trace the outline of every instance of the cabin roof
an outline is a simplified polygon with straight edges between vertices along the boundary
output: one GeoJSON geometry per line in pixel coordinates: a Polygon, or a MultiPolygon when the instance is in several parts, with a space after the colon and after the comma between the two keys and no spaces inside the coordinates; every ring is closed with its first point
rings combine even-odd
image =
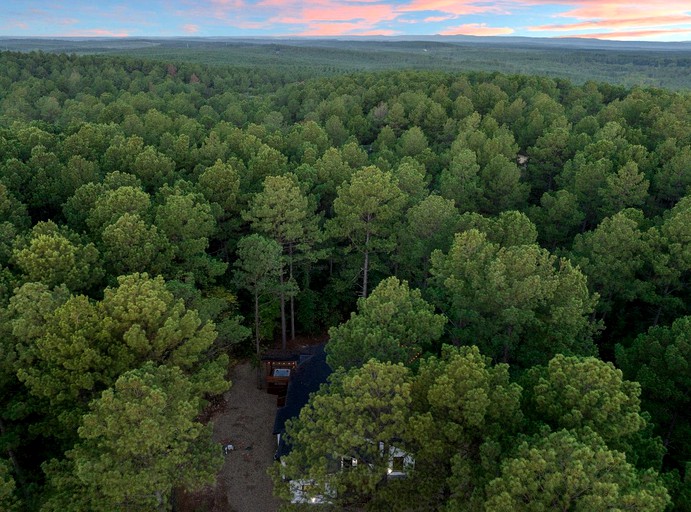
{"type": "MultiPolygon", "coordinates": [[[[326,382],[332,371],[326,362],[326,355],[323,344],[312,347],[310,352],[306,352],[300,355],[308,357],[301,357],[302,361],[293,372],[286,392],[285,405],[277,410],[273,430],[273,434],[283,434],[285,430],[285,424],[288,419],[298,416],[301,409],[307,404],[310,394],[319,390],[321,384],[326,382]]],[[[286,444],[282,435],[275,457],[277,459],[290,452],[290,446],[286,444]]]]}

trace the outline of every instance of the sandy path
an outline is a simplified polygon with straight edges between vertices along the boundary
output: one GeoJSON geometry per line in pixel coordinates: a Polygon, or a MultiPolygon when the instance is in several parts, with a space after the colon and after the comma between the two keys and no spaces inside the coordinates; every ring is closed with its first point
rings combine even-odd
{"type": "Polygon", "coordinates": [[[214,430],[213,439],[221,443],[233,443],[235,450],[226,455],[224,464],[218,477],[215,510],[226,512],[277,512],[280,503],[272,494],[273,485],[266,471],[273,462],[273,456],[276,445],[272,432],[276,409],[276,397],[257,388],[256,370],[248,362],[232,368],[231,375],[232,387],[226,394],[227,406],[225,411],[214,418],[214,430]],[[224,503],[218,503],[220,497],[224,503]]]}

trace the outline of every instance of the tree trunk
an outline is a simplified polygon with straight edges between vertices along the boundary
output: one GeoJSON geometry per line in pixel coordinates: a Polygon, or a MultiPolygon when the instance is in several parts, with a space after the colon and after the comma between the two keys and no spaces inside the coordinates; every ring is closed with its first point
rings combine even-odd
{"type": "MultiPolygon", "coordinates": [[[[656,312],[656,313],[653,324],[654,327],[658,325],[660,317],[662,312],[663,307],[662,300],[656,312]]],[[[669,293],[669,282],[665,287],[663,294],[663,297],[667,297],[669,293]]]]}
{"type": "Polygon", "coordinates": [[[369,229],[366,234],[365,247],[364,253],[363,274],[363,278],[362,297],[367,299],[368,291],[368,278],[369,256],[369,247],[370,234],[369,229]]]}
{"type": "Polygon", "coordinates": [[[664,439],[663,441],[663,445],[666,449],[667,448],[671,439],[671,437],[674,431],[679,412],[680,411],[676,410],[673,417],[671,422],[664,439]]]}
{"type": "Polygon", "coordinates": [[[503,349],[502,362],[507,364],[509,363],[510,343],[511,338],[513,330],[513,326],[509,326],[507,329],[507,336],[508,338],[505,343],[503,349]]]}
{"type": "MultiPolygon", "coordinates": [[[[291,336],[291,340],[295,340],[295,317],[294,296],[295,295],[291,294],[290,299],[290,306],[291,336]]],[[[293,280],[293,248],[292,243],[289,247],[289,278],[292,283],[293,280]]]]}
{"type": "Polygon", "coordinates": [[[284,276],[283,269],[281,269],[280,274],[280,298],[281,328],[281,332],[282,350],[286,350],[287,344],[286,325],[285,302],[285,297],[284,276]]]}
{"type": "Polygon", "coordinates": [[[254,299],[255,321],[255,336],[256,352],[258,361],[260,357],[260,348],[259,325],[259,294],[255,290],[254,299]]]}
{"type": "MultiPolygon", "coordinates": [[[[23,474],[20,467],[17,459],[16,454],[11,448],[8,448],[7,451],[9,458],[13,465],[15,472],[20,483],[23,482],[23,474]]],[[[0,419],[0,434],[5,435],[6,431],[5,426],[1,418],[0,419]]]]}
{"type": "Polygon", "coordinates": [[[163,493],[159,490],[155,492],[155,494],[158,505],[157,509],[162,512],[164,512],[167,508],[163,495],[163,493]]]}

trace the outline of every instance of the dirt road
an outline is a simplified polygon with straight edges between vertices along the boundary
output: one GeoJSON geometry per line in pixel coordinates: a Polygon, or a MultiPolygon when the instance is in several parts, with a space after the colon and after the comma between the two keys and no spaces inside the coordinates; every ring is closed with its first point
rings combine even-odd
{"type": "Polygon", "coordinates": [[[225,456],[225,463],[218,477],[216,497],[213,511],[224,512],[277,512],[280,503],[272,494],[273,486],[266,469],[273,463],[273,456],[276,445],[272,431],[276,410],[276,397],[257,388],[256,370],[248,362],[234,367],[231,373],[232,388],[226,393],[227,406],[225,411],[214,418],[214,440],[224,444],[233,443],[234,449],[225,456]]]}

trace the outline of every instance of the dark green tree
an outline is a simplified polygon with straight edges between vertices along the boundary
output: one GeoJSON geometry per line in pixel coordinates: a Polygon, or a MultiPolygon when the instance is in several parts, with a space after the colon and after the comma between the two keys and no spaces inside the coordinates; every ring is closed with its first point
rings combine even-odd
{"type": "Polygon", "coordinates": [[[589,318],[598,299],[588,292],[584,275],[567,260],[557,258],[534,244],[502,247],[489,241],[484,233],[472,229],[457,235],[448,255],[436,250],[432,256],[432,283],[430,293],[451,323],[453,336],[456,341],[465,344],[478,344],[483,352],[497,361],[512,362],[523,368],[547,362],[556,352],[587,355],[594,353],[592,335],[596,327],[589,318]]]}
{"type": "Polygon", "coordinates": [[[640,383],[644,409],[651,413],[656,425],[656,433],[661,436],[669,458],[675,461],[675,465],[683,467],[683,463],[691,459],[691,420],[689,413],[691,402],[688,391],[691,384],[691,317],[681,317],[670,326],[653,327],[646,333],[639,335],[631,346],[617,345],[616,350],[617,363],[622,369],[626,377],[640,383]]]}
{"type": "Polygon", "coordinates": [[[310,247],[318,240],[317,218],[309,205],[308,198],[298,189],[294,176],[270,176],[265,179],[263,191],[255,195],[249,209],[243,213],[243,217],[250,222],[253,229],[277,242],[281,247],[288,265],[288,282],[286,283],[285,274],[282,263],[279,275],[280,285],[279,292],[281,312],[281,325],[282,345],[285,350],[287,334],[285,308],[285,297],[289,296],[290,304],[291,339],[295,339],[295,317],[294,298],[297,288],[294,277],[295,261],[301,258],[309,258],[310,247]]]}

